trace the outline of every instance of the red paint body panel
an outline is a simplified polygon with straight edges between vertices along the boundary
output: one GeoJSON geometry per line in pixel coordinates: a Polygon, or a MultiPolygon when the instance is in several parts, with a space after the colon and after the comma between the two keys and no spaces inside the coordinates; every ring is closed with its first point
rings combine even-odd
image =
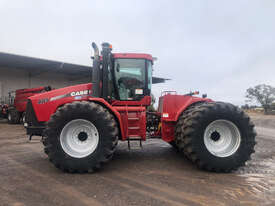
{"type": "Polygon", "coordinates": [[[142,140],[146,140],[146,108],[144,107],[136,107],[130,106],[132,107],[127,107],[121,106],[122,107],[115,106],[114,109],[115,109],[120,113],[121,119],[121,127],[123,128],[124,134],[121,139],[124,140],[133,138],[137,137],[141,137],[142,140]]]}
{"type": "MultiPolygon", "coordinates": [[[[102,105],[110,111],[115,117],[118,123],[120,131],[120,139],[125,140],[133,138],[141,138],[142,140],[146,140],[146,106],[150,105],[151,99],[149,96],[145,97],[139,101],[112,101],[110,103],[101,98],[94,98],[91,93],[92,87],[92,83],[84,84],[58,89],[48,92],[36,95],[29,98],[32,102],[37,118],[38,122],[46,122],[50,119],[51,115],[56,112],[57,108],[67,103],[70,103],[76,101],[92,101],[102,105]]],[[[201,98],[185,95],[177,95],[167,94],[159,98],[159,106],[158,113],[161,117],[161,138],[168,143],[174,139],[174,133],[175,125],[181,113],[189,106],[197,102],[207,101],[208,102],[212,101],[211,99],[201,98]]]]}
{"type": "Polygon", "coordinates": [[[115,108],[106,101],[104,99],[100,98],[89,97],[88,100],[91,101],[99,103],[104,106],[112,112],[116,119],[117,119],[120,130],[121,138],[124,139],[126,138],[122,120],[121,115],[115,108]]]}
{"type": "Polygon", "coordinates": [[[149,54],[133,53],[113,53],[113,57],[116,58],[123,58],[138,59],[146,59],[152,61],[153,61],[153,57],[149,54]]]}
{"type": "Polygon", "coordinates": [[[88,100],[89,96],[87,95],[81,95],[71,96],[72,91],[73,92],[79,91],[83,91],[87,90],[90,91],[92,87],[91,83],[87,84],[82,84],[54,90],[44,93],[33,96],[29,98],[32,102],[37,118],[38,122],[47,122],[50,118],[53,113],[57,110],[57,108],[67,103],[73,102],[76,101],[88,100]],[[40,102],[45,102],[43,103],[39,103],[40,100],[40,102]],[[78,99],[75,98],[78,97],[78,99]]]}
{"type": "Polygon", "coordinates": [[[162,114],[161,120],[162,128],[161,132],[162,134],[162,139],[167,142],[173,141],[174,137],[174,133],[175,125],[181,113],[189,106],[197,102],[211,102],[212,100],[210,99],[195,97],[194,96],[182,95],[166,94],[168,95],[161,96],[159,99],[159,105],[158,112],[162,114]]]}
{"type": "Polygon", "coordinates": [[[102,105],[111,111],[117,120],[119,125],[120,131],[121,140],[125,140],[128,138],[140,136],[144,141],[146,138],[146,106],[141,106],[147,103],[152,97],[146,97],[140,101],[136,101],[134,105],[140,105],[140,106],[118,106],[117,100],[113,102],[116,106],[110,104],[102,98],[97,98],[91,97],[92,84],[91,83],[87,84],[84,84],[58,89],[45,93],[36,95],[29,98],[32,102],[33,107],[38,121],[41,122],[48,122],[52,114],[54,114],[59,107],[67,103],[70,103],[76,101],[91,101],[96,102],[102,105]],[[86,94],[82,95],[76,95],[76,92],[86,91],[90,91],[86,94]]]}
{"type": "MultiPolygon", "coordinates": [[[[121,140],[126,140],[127,138],[139,136],[143,139],[141,140],[146,140],[146,107],[142,106],[128,106],[127,103],[134,103],[130,101],[124,101],[127,102],[122,106],[117,106],[119,101],[114,101],[110,104],[106,101],[104,99],[100,98],[89,97],[88,100],[90,101],[97,102],[106,107],[111,111],[117,120],[119,125],[121,137],[121,140]]],[[[134,105],[143,105],[145,104],[143,103],[148,101],[148,97],[146,97],[140,101],[135,101],[134,105]]]]}
{"type": "Polygon", "coordinates": [[[149,106],[151,103],[151,96],[145,96],[144,98],[139,101],[123,101],[115,100],[111,102],[112,106],[149,106]]]}
{"type": "Polygon", "coordinates": [[[162,113],[167,113],[170,115],[166,118],[164,118],[166,122],[167,121],[177,121],[177,120],[179,116],[188,106],[197,102],[209,102],[213,101],[211,99],[195,97],[194,96],[182,95],[166,94],[168,95],[161,96],[159,99],[160,104],[158,105],[162,107],[163,108],[158,108],[158,111],[162,113]]]}

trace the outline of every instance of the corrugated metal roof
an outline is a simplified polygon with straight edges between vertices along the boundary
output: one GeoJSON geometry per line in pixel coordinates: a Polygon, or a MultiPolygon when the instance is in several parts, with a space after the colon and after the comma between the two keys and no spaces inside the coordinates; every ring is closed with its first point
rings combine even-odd
{"type": "MultiPolygon", "coordinates": [[[[25,56],[13,54],[8,53],[0,52],[0,71],[1,69],[10,68],[15,68],[24,70],[29,72],[32,74],[38,74],[42,72],[47,72],[62,73],[65,75],[74,75],[74,79],[75,79],[87,76],[92,74],[91,69],[92,71],[92,67],[67,63],[59,61],[48,60],[44,59],[25,56]]],[[[166,82],[165,81],[166,79],[157,77],[153,77],[153,84],[166,82]]]]}
{"type": "Polygon", "coordinates": [[[92,67],[85,66],[67,63],[59,61],[56,61],[43,59],[12,54],[0,52],[0,67],[5,68],[16,68],[29,71],[30,72],[50,71],[67,74],[77,74],[81,73],[86,75],[91,72],[92,67]]]}

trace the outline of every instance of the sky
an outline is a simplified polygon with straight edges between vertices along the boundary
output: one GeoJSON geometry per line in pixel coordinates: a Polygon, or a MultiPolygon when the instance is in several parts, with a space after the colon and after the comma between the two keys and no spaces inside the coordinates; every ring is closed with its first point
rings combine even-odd
{"type": "Polygon", "coordinates": [[[113,52],[135,52],[148,53],[158,58],[154,65],[154,76],[172,79],[163,84],[154,85],[152,92],[158,97],[164,90],[176,90],[180,95],[193,91],[199,90],[201,94],[207,93],[208,97],[218,101],[225,101],[240,105],[245,104],[245,92],[247,88],[263,83],[275,86],[275,0],[269,0],[174,0],[166,1],[160,0],[156,1],[142,0],[81,0],[77,1],[69,0],[0,0],[0,51],[41,58],[91,66],[92,62],[90,58],[92,54],[91,44],[94,40],[98,44],[109,41],[113,46],[113,52]]]}

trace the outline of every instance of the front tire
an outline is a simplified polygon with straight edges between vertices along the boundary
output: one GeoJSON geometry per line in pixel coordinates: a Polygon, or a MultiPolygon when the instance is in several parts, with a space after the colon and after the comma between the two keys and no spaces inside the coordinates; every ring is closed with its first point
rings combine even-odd
{"type": "Polygon", "coordinates": [[[74,173],[75,172],[81,173],[86,172],[90,172],[100,168],[102,164],[110,160],[114,153],[118,140],[118,127],[113,115],[101,105],[91,102],[73,102],[75,103],[70,103],[58,109],[55,114],[53,114],[47,125],[45,132],[45,137],[43,141],[45,153],[49,156],[50,161],[58,168],[66,172],[74,173]]]}
{"type": "Polygon", "coordinates": [[[172,142],[168,142],[177,152],[179,149],[175,141],[170,141],[172,142]]]}
{"type": "Polygon", "coordinates": [[[241,110],[229,103],[216,102],[214,103],[205,103],[194,107],[185,114],[182,114],[183,118],[176,124],[176,130],[181,132],[176,134],[176,141],[180,151],[184,151],[184,154],[200,168],[208,171],[223,172],[229,172],[238,168],[239,167],[244,165],[246,161],[250,159],[251,155],[254,151],[255,139],[256,134],[254,130],[254,126],[251,122],[249,117],[241,110]]]}
{"type": "Polygon", "coordinates": [[[8,122],[11,124],[19,124],[20,122],[20,113],[14,108],[12,108],[8,110],[8,122]]]}

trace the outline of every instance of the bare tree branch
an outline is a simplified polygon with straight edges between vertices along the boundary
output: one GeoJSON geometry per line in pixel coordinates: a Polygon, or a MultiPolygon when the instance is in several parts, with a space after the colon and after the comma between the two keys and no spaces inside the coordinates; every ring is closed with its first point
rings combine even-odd
{"type": "Polygon", "coordinates": [[[249,102],[255,101],[260,104],[264,108],[265,112],[266,112],[269,107],[270,109],[270,107],[275,100],[275,88],[269,85],[263,84],[259,84],[261,85],[256,85],[255,87],[251,87],[247,89],[246,94],[246,96],[245,96],[249,102]]]}

